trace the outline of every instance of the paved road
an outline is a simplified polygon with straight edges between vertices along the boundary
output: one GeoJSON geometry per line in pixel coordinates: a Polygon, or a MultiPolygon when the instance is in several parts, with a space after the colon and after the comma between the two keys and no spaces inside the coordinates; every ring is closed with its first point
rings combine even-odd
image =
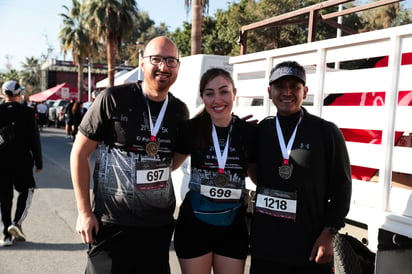
{"type": "MultiPolygon", "coordinates": [[[[44,168],[42,172],[35,175],[37,187],[28,216],[23,225],[24,231],[27,237],[27,242],[16,242],[12,247],[0,247],[0,274],[72,274],[84,273],[86,258],[86,245],[82,244],[79,235],[74,231],[77,214],[74,195],[70,179],[69,168],[69,155],[72,142],[64,137],[64,129],[45,128],[41,134],[42,138],[44,168]]],[[[180,273],[178,262],[172,245],[170,253],[170,261],[172,274],[180,273]]]]}

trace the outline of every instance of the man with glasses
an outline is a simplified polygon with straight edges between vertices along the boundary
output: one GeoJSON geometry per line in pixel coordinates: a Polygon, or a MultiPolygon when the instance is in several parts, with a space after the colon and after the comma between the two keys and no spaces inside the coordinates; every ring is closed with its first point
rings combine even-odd
{"type": "Polygon", "coordinates": [[[89,244],[88,259],[86,273],[170,273],[169,260],[169,249],[174,226],[173,214],[175,207],[175,199],[171,175],[171,162],[179,124],[190,117],[185,104],[168,92],[170,87],[176,80],[179,67],[178,50],[175,44],[168,38],[162,36],[153,39],[146,45],[142,66],[144,73],[144,82],[129,84],[108,88],[99,95],[85,115],[79,127],[79,132],[73,145],[71,156],[71,172],[79,214],[76,227],[77,232],[81,235],[83,242],[89,244]],[[96,163],[94,174],[94,198],[92,207],[90,200],[89,189],[90,173],[89,162],[90,156],[97,146],[96,163]]]}

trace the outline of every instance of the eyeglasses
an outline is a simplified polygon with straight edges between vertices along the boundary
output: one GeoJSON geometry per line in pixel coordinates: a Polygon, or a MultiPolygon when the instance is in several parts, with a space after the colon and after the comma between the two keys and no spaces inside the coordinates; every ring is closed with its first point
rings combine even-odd
{"type": "Polygon", "coordinates": [[[164,57],[156,55],[152,55],[148,56],[144,56],[144,58],[149,58],[151,64],[154,65],[159,65],[162,63],[166,64],[167,66],[171,68],[175,68],[177,67],[179,63],[179,59],[172,57],[164,57]]]}

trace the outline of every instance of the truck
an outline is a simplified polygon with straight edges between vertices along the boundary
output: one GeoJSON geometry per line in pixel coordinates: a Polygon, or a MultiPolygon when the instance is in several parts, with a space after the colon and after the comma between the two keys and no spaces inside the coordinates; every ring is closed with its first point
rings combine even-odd
{"type": "Polygon", "coordinates": [[[362,247],[367,249],[367,255],[373,255],[372,270],[376,274],[397,273],[412,273],[412,147],[411,143],[412,127],[411,119],[412,115],[412,24],[401,26],[276,49],[230,57],[229,62],[233,67],[233,76],[237,90],[237,96],[234,111],[238,116],[252,114],[260,120],[269,115],[276,115],[276,108],[269,99],[267,90],[270,72],[275,65],[283,61],[292,60],[296,61],[305,67],[307,74],[308,97],[303,106],[311,113],[333,122],[341,129],[346,141],[352,169],[352,194],[350,210],[346,219],[346,227],[335,240],[335,273],[366,273],[365,259],[362,247]],[[375,60],[374,66],[350,66],[350,64],[369,64],[375,60]]]}

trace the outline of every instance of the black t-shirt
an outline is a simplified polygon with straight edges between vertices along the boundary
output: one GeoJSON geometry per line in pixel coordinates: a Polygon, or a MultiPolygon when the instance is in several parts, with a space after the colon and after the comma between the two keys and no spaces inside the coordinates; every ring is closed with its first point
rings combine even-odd
{"type": "MultiPolygon", "coordinates": [[[[93,140],[102,142],[98,150],[94,175],[95,213],[102,221],[131,226],[153,226],[166,224],[172,220],[175,207],[175,199],[171,175],[171,161],[179,126],[183,121],[188,119],[188,110],[185,104],[169,93],[167,109],[160,129],[156,137],[159,144],[158,153],[154,156],[149,156],[146,152],[146,146],[150,141],[150,130],[148,112],[148,102],[139,85],[135,84],[128,84],[107,89],[100,94],[85,115],[79,127],[81,133],[93,140]]],[[[151,117],[154,125],[159,113],[162,103],[149,102],[151,117]]]]}
{"type": "MultiPolygon", "coordinates": [[[[217,174],[218,166],[216,155],[213,143],[204,148],[199,147],[198,142],[198,133],[200,125],[198,116],[189,121],[187,121],[180,131],[176,151],[182,154],[191,154],[191,176],[189,186],[190,190],[199,192],[201,183],[209,180],[212,185],[213,177],[217,174]]],[[[255,162],[256,130],[256,126],[248,123],[234,116],[232,129],[230,135],[228,154],[227,161],[225,167],[225,172],[229,177],[229,181],[228,186],[240,189],[244,192],[245,186],[245,178],[247,174],[248,163],[255,162]]],[[[230,126],[225,128],[216,127],[217,134],[221,152],[223,152],[230,129],[230,126]]],[[[209,136],[202,136],[202,138],[209,138],[209,136]]]]}

